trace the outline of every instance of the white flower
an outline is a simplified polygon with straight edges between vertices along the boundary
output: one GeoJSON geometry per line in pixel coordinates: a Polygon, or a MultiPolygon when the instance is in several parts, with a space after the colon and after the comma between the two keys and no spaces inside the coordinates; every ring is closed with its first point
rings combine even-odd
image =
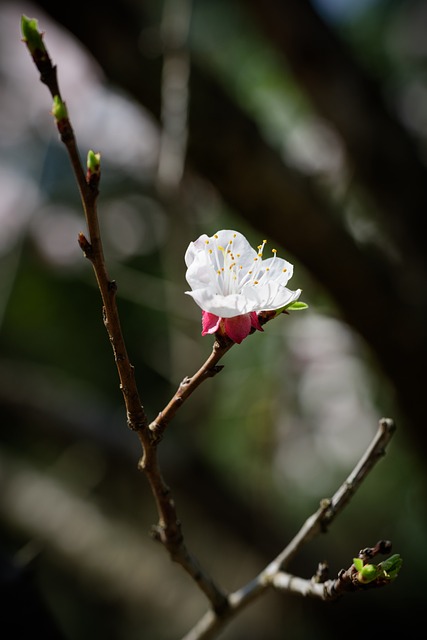
{"type": "MultiPolygon", "coordinates": [[[[238,232],[230,230],[222,230],[210,237],[204,234],[195,241],[190,243],[185,255],[185,261],[187,266],[186,279],[192,290],[187,292],[203,310],[203,333],[213,333],[226,325],[221,321],[246,315],[245,326],[237,335],[237,339],[225,331],[234,341],[239,342],[247,335],[252,327],[261,329],[256,314],[262,311],[276,310],[289,305],[300,297],[301,290],[291,291],[286,286],[293,273],[293,265],[277,256],[274,248],[272,258],[263,259],[263,252],[266,241],[259,245],[257,252],[252,248],[244,236],[238,232]]],[[[238,322],[226,323],[235,326],[238,322]]]]}

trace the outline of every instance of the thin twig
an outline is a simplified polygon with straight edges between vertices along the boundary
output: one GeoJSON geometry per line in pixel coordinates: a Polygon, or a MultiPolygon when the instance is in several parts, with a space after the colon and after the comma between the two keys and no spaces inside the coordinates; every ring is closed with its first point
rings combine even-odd
{"type": "MultiPolygon", "coordinates": [[[[322,500],[319,509],[308,518],[296,535],[280,554],[259,574],[251,581],[236,591],[230,594],[228,600],[228,607],[220,617],[212,611],[208,611],[182,640],[207,640],[215,637],[220,630],[245,607],[261,595],[270,587],[279,587],[283,589],[286,584],[287,590],[293,590],[319,597],[320,587],[310,587],[308,581],[283,573],[283,569],[303,546],[310,540],[323,531],[346,505],[377,462],[383,456],[395,430],[395,423],[390,419],[384,418],[379,421],[379,428],[368,448],[347,478],[331,498],[322,500]]],[[[324,589],[323,599],[331,599],[336,592],[342,593],[344,589],[338,588],[337,581],[330,581],[324,589]]]]}
{"type": "Polygon", "coordinates": [[[326,563],[321,563],[317,573],[310,579],[305,579],[290,574],[281,570],[272,576],[271,585],[276,589],[294,593],[304,596],[314,597],[326,601],[336,600],[345,593],[383,587],[391,583],[396,577],[402,562],[400,556],[396,554],[376,566],[372,565],[372,560],[377,554],[389,555],[392,545],[389,540],[380,540],[374,546],[363,549],[358,553],[358,557],[363,563],[368,572],[361,571],[360,567],[356,566],[355,559],[347,570],[341,569],[335,579],[326,579],[327,573],[327,567],[326,563]],[[396,569],[395,576],[392,569],[396,569]]]}
{"type": "Polygon", "coordinates": [[[295,556],[303,545],[320,533],[325,531],[329,525],[350,500],[368,474],[383,455],[395,430],[394,420],[383,418],[379,421],[379,427],[369,446],[357,464],[344,482],[335,493],[331,499],[323,499],[318,510],[310,517],[306,521],[295,537],[288,545],[266,569],[266,574],[273,575],[286,566],[295,556]]]}
{"type": "Polygon", "coordinates": [[[220,360],[234,344],[231,340],[223,338],[217,338],[214,343],[212,353],[200,369],[191,377],[186,377],[180,384],[175,394],[163,410],[159,413],[157,418],[148,426],[157,442],[161,437],[165,429],[178,410],[186,400],[202,382],[218,373],[222,370],[222,366],[217,366],[220,360]]]}

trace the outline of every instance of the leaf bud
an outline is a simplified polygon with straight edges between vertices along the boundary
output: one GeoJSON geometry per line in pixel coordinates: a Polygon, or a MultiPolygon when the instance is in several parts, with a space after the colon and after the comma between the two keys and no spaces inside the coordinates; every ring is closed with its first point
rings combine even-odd
{"type": "Polygon", "coordinates": [[[55,95],[53,99],[52,114],[57,122],[68,119],[68,113],[66,105],[61,99],[59,95],[55,95]]]}
{"type": "Polygon", "coordinates": [[[21,21],[21,31],[23,36],[23,40],[26,44],[32,56],[40,57],[42,55],[47,53],[42,39],[42,33],[38,29],[38,22],[36,19],[32,19],[22,14],[21,21]]]}
{"type": "Polygon", "coordinates": [[[371,582],[377,578],[379,573],[380,573],[376,565],[370,564],[365,564],[358,573],[358,581],[365,584],[371,582]]]}
{"type": "Polygon", "coordinates": [[[87,168],[91,175],[100,173],[100,163],[101,155],[102,154],[98,153],[93,152],[95,151],[89,150],[87,156],[87,168]]]}

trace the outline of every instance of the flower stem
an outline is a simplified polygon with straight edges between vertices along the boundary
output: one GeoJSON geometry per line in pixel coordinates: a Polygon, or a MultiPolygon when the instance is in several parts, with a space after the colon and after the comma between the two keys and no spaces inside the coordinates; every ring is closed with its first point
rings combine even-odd
{"type": "Polygon", "coordinates": [[[222,366],[218,366],[218,363],[221,359],[230,349],[234,345],[233,341],[222,337],[215,340],[211,354],[201,368],[191,377],[186,377],[180,384],[176,392],[164,409],[160,412],[155,420],[150,423],[149,428],[153,435],[155,442],[160,440],[168,424],[185,401],[204,380],[214,376],[222,370],[222,366]]]}

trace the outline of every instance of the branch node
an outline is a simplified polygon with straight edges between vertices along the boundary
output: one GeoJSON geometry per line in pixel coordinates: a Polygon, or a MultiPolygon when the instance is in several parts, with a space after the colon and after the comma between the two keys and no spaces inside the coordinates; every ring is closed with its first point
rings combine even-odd
{"type": "Polygon", "coordinates": [[[91,244],[87,239],[85,235],[81,232],[78,235],[78,243],[83,253],[86,258],[92,261],[93,259],[93,248],[91,244]]]}
{"type": "Polygon", "coordinates": [[[381,428],[386,432],[391,434],[392,433],[396,430],[396,426],[395,421],[389,418],[381,418],[379,422],[381,428]]]}
{"type": "Polygon", "coordinates": [[[224,597],[217,602],[213,608],[214,613],[219,617],[223,617],[225,613],[229,610],[230,610],[230,603],[229,599],[225,594],[224,597]]]}
{"type": "Polygon", "coordinates": [[[328,580],[329,576],[329,567],[327,562],[325,561],[321,561],[323,562],[319,562],[316,572],[311,580],[316,583],[324,583],[328,580]]]}
{"type": "Polygon", "coordinates": [[[117,291],[118,288],[117,283],[115,280],[111,280],[113,281],[108,281],[108,289],[109,293],[115,295],[117,291]]]}
{"type": "Polygon", "coordinates": [[[162,528],[158,525],[152,525],[150,531],[150,535],[153,540],[157,542],[162,543],[162,528]]]}
{"type": "Polygon", "coordinates": [[[206,373],[207,376],[213,377],[223,370],[224,366],[225,365],[215,365],[209,369],[206,373]]]}
{"type": "Polygon", "coordinates": [[[322,498],[320,501],[320,509],[325,512],[331,507],[332,503],[331,499],[327,498],[322,498]]]}
{"type": "Polygon", "coordinates": [[[388,540],[381,540],[376,543],[375,547],[365,548],[359,551],[358,556],[361,559],[365,562],[373,558],[377,555],[381,554],[382,555],[387,555],[391,552],[392,548],[392,542],[388,540]]]}

